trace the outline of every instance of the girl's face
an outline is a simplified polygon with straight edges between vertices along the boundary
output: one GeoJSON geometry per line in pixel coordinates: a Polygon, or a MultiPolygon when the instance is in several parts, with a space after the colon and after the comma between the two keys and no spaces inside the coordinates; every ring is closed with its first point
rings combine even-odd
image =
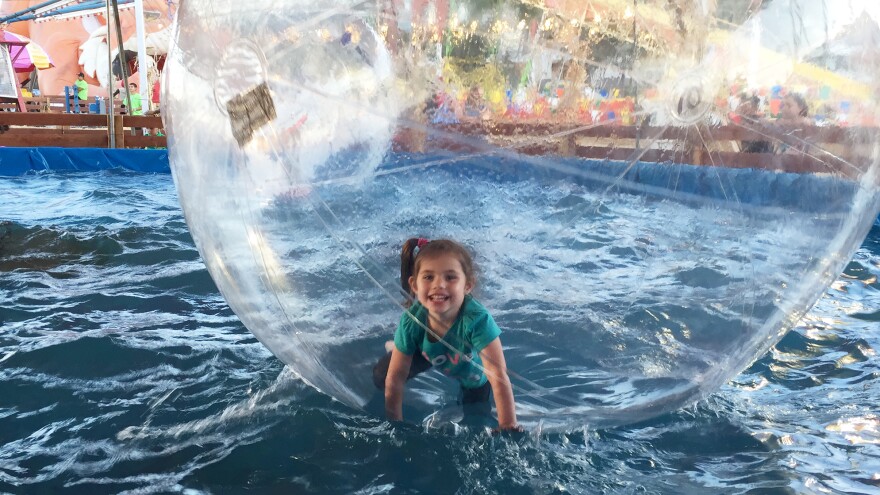
{"type": "Polygon", "coordinates": [[[443,255],[421,259],[419,265],[419,270],[409,281],[413,292],[419,301],[428,311],[430,316],[447,327],[453,323],[459,312],[465,296],[471,292],[473,285],[465,276],[460,261],[454,255],[443,255]]]}

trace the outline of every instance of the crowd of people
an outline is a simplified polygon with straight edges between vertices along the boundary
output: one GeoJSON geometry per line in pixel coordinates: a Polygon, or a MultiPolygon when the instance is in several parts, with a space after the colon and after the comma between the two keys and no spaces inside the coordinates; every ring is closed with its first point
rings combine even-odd
{"type": "MultiPolygon", "coordinates": [[[[403,125],[395,139],[395,146],[405,151],[422,152],[429,146],[427,127],[462,124],[483,126],[501,123],[522,123],[528,126],[587,126],[676,125],[674,112],[669,111],[667,96],[652,88],[642,89],[638,95],[617,88],[597,89],[586,86],[570,90],[563,84],[545,84],[505,90],[494,89],[490,86],[473,85],[465,90],[441,81],[440,88],[422,104],[412,109],[401,118],[413,125],[403,125]]],[[[702,121],[714,127],[727,128],[712,149],[731,152],[789,154],[804,153],[816,127],[875,126],[870,120],[873,112],[850,105],[843,92],[833,93],[826,87],[793,86],[787,87],[748,88],[742,84],[734,83],[725,87],[713,97],[702,121]],[[742,134],[742,130],[750,131],[751,136],[722,138],[742,134]]]]}
{"type": "MultiPolygon", "coordinates": [[[[589,86],[570,88],[565,85],[545,82],[540,85],[506,90],[484,88],[476,85],[466,89],[446,88],[435,93],[426,105],[427,121],[436,124],[447,124],[477,120],[560,121],[572,121],[582,123],[605,123],[619,125],[631,125],[644,120],[663,97],[654,89],[645,89],[637,96],[631,91],[614,88],[593,88],[589,86]]],[[[828,88],[819,88],[808,102],[808,91],[790,89],[779,85],[767,88],[743,89],[739,84],[732,84],[724,90],[715,102],[713,118],[717,124],[741,123],[745,120],[777,121],[784,124],[829,126],[867,125],[861,115],[856,115],[848,101],[839,99],[833,101],[828,95],[828,88]]]]}
{"type": "Polygon", "coordinates": [[[820,100],[810,103],[804,93],[786,89],[780,86],[776,86],[767,91],[757,90],[741,91],[737,93],[732,93],[727,102],[727,106],[730,110],[729,120],[734,123],[740,123],[750,120],[774,120],[787,125],[809,125],[828,126],[833,125],[844,126],[848,124],[849,116],[848,112],[849,104],[845,102],[833,102],[829,100],[820,100]]]}
{"type": "Polygon", "coordinates": [[[521,87],[515,90],[488,90],[478,85],[465,90],[438,91],[428,103],[429,121],[436,124],[446,124],[478,120],[504,120],[537,121],[555,119],[584,122],[610,122],[628,125],[635,122],[635,97],[621,95],[620,90],[611,90],[586,88],[582,93],[545,83],[538,87],[521,87]]]}

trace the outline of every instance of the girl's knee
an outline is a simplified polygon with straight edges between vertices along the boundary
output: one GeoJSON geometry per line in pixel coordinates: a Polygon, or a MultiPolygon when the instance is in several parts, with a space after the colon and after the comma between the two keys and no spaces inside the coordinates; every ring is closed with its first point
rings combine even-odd
{"type": "Polygon", "coordinates": [[[491,386],[488,382],[480,387],[472,389],[462,387],[461,392],[461,398],[460,400],[462,404],[466,404],[489,403],[492,391],[491,386]]]}
{"type": "Polygon", "coordinates": [[[373,382],[376,388],[380,390],[384,390],[386,378],[391,358],[391,353],[389,352],[381,358],[379,360],[373,368],[372,374],[373,382]]]}

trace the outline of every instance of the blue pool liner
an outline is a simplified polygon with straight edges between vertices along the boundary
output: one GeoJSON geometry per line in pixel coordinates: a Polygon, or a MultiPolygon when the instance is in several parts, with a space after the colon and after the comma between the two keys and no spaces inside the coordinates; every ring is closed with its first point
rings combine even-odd
{"type": "MultiPolygon", "coordinates": [[[[486,155],[476,156],[469,160],[442,160],[451,156],[448,152],[433,154],[392,153],[380,168],[393,168],[402,163],[416,165],[420,162],[446,162],[439,166],[465,179],[469,177],[495,180],[501,182],[528,180],[576,182],[593,190],[614,190],[662,199],[671,192],[677,200],[686,202],[689,194],[699,201],[716,199],[724,203],[789,208],[800,211],[829,213],[846,211],[857,184],[851,180],[831,174],[800,174],[754,169],[715,167],[667,163],[629,163],[621,161],[556,157],[551,162],[554,166],[542,166],[543,157],[518,157],[486,155]]],[[[44,147],[26,148],[0,147],[0,176],[22,176],[37,173],[123,169],[131,172],[170,174],[168,149],[121,149],[44,147]]],[[[349,167],[340,163],[340,167],[326,167],[339,172],[349,167]]],[[[341,155],[336,160],[348,161],[341,155]]]]}
{"type": "Polygon", "coordinates": [[[122,149],[39,147],[32,148],[0,147],[0,176],[20,176],[36,172],[51,171],[97,171],[111,169],[124,169],[137,172],[150,173],[170,173],[167,149],[122,149]]]}

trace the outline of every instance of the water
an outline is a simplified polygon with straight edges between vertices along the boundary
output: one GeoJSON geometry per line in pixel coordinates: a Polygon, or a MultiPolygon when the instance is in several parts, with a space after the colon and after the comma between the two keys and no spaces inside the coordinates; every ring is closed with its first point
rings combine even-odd
{"type": "Polygon", "coordinates": [[[0,219],[0,349],[0,492],[34,493],[612,493],[880,493],[880,418],[875,404],[880,392],[880,364],[875,351],[880,345],[880,226],[876,225],[848,268],[806,317],[773,350],[708,399],[692,407],[630,426],[606,429],[585,428],[570,433],[493,437],[482,430],[395,425],[333,401],[304,385],[250,335],[220,297],[189,237],[170,176],[111,171],[0,178],[3,205],[0,219]]]}

